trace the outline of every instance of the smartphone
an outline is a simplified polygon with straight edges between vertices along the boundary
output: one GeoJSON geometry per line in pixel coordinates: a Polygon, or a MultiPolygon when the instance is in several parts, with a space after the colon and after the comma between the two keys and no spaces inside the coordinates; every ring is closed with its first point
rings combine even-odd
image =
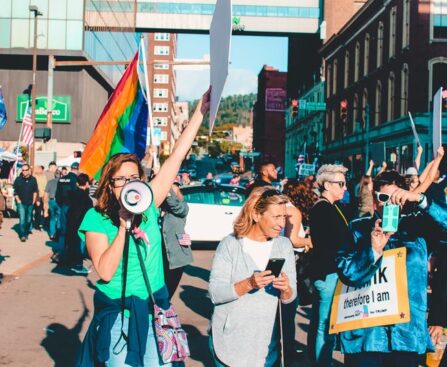
{"type": "Polygon", "coordinates": [[[275,277],[278,277],[280,274],[283,266],[285,262],[285,259],[283,258],[270,258],[265,270],[270,270],[275,277]]]}
{"type": "Polygon", "coordinates": [[[391,204],[383,206],[382,224],[381,225],[384,232],[397,232],[398,229],[399,215],[400,208],[399,205],[391,204]]]}

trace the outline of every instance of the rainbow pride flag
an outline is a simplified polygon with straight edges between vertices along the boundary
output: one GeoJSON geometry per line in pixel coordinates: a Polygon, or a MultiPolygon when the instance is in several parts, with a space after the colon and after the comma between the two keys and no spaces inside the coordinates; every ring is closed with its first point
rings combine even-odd
{"type": "Polygon", "coordinates": [[[138,156],[140,160],[144,157],[146,148],[147,125],[148,117],[148,106],[138,77],[139,55],[138,51],[120,80],[112,95],[108,101],[83,152],[80,164],[80,171],[86,173],[92,178],[99,179],[102,168],[111,156],[118,153],[134,153],[138,156]]]}

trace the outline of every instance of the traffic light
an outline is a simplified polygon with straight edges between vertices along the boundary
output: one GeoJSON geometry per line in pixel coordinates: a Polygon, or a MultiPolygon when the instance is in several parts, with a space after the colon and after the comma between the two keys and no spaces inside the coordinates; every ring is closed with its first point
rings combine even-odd
{"type": "Polygon", "coordinates": [[[347,113],[348,103],[346,99],[345,99],[341,101],[340,102],[340,117],[341,121],[345,122],[347,119],[347,113]]]}
{"type": "Polygon", "coordinates": [[[291,104],[292,108],[292,117],[296,117],[298,114],[298,100],[294,99],[293,99],[291,104]]]}
{"type": "Polygon", "coordinates": [[[74,151],[73,154],[74,158],[81,158],[82,154],[82,152],[80,151],[74,151]]]}

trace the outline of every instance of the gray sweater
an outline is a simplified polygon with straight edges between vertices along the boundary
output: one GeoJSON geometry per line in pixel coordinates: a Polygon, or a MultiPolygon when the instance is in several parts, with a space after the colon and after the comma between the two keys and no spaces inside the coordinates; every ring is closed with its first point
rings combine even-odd
{"type": "MultiPolygon", "coordinates": [[[[243,252],[242,240],[229,235],[220,242],[214,257],[210,276],[209,291],[214,306],[214,310],[210,324],[212,333],[214,350],[218,358],[225,364],[232,367],[252,367],[271,366],[266,361],[270,349],[275,348],[278,354],[279,345],[275,325],[278,302],[277,294],[272,287],[256,290],[239,297],[235,290],[234,284],[251,276],[255,270],[259,270],[250,256],[243,252]]],[[[274,238],[270,258],[286,258],[282,271],[288,276],[293,293],[291,299],[282,302],[287,304],[296,298],[296,276],[295,263],[292,245],[288,239],[283,237],[274,238]]]]}

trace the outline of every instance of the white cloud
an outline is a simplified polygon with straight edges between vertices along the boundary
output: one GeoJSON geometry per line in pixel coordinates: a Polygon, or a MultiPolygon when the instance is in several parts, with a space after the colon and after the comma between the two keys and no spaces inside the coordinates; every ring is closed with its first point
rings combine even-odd
{"type": "MultiPolygon", "coordinates": [[[[209,83],[209,70],[178,70],[176,74],[176,85],[177,95],[180,100],[191,100],[198,99],[206,90],[209,83]]],[[[224,97],[229,95],[255,93],[257,92],[257,75],[252,71],[244,69],[231,69],[230,67],[229,73],[223,93],[224,97]]]]}

